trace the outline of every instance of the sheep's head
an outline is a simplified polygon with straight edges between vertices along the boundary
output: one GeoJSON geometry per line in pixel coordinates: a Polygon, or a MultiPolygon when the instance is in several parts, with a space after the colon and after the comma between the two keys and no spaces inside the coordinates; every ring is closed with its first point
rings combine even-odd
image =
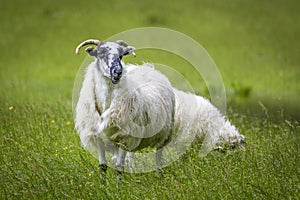
{"type": "Polygon", "coordinates": [[[97,48],[92,47],[90,46],[86,48],[86,52],[90,55],[95,57],[97,60],[99,64],[100,70],[103,75],[107,77],[111,80],[113,84],[117,84],[122,76],[123,68],[122,63],[121,61],[123,56],[133,54],[131,55],[136,56],[134,52],[135,48],[131,46],[130,46],[125,42],[121,40],[119,40],[115,42],[101,42],[98,40],[90,39],[83,42],[77,46],[76,50],[76,54],[78,54],[81,47],[88,45],[93,45],[97,45],[97,48]]]}

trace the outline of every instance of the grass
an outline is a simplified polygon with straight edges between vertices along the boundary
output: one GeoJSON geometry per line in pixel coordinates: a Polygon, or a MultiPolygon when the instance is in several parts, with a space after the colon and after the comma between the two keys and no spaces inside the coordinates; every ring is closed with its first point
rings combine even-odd
{"type": "Polygon", "coordinates": [[[251,199],[255,198],[262,199],[296,199],[299,195],[299,177],[300,171],[298,167],[299,161],[299,134],[299,124],[285,120],[274,122],[266,116],[266,119],[252,118],[231,113],[230,117],[239,128],[241,132],[246,135],[248,144],[244,150],[239,149],[222,152],[212,152],[201,160],[199,156],[200,142],[195,142],[186,154],[177,161],[163,170],[163,177],[157,177],[156,173],[138,174],[125,174],[123,187],[117,189],[116,173],[112,169],[108,170],[107,185],[101,183],[97,165],[97,160],[81,148],[78,138],[73,129],[72,117],[66,108],[60,106],[46,105],[36,106],[23,104],[14,106],[11,110],[7,107],[1,108],[2,118],[2,130],[6,130],[0,144],[2,152],[1,157],[1,199],[25,198],[34,199],[46,198],[105,199],[181,199],[238,199],[242,198],[251,199]]]}
{"type": "MultiPolygon", "coordinates": [[[[246,2],[238,0],[213,1],[209,0],[183,2],[174,0],[145,2],[139,1],[58,1],[17,0],[11,1],[0,0],[1,5],[0,20],[0,78],[1,82],[0,111],[0,199],[298,199],[300,195],[299,144],[299,112],[299,45],[300,24],[299,20],[298,1],[252,1],[246,2]],[[198,155],[201,143],[196,141],[184,156],[164,169],[163,177],[157,177],[155,173],[139,174],[125,174],[123,187],[117,189],[115,172],[109,168],[106,184],[101,183],[96,159],[82,148],[77,134],[74,129],[71,100],[73,83],[78,69],[86,55],[74,56],[74,47],[81,41],[87,38],[94,38],[104,39],[116,33],[132,28],[145,26],[158,26],[178,30],[192,37],[205,47],[218,66],[224,80],[228,98],[228,117],[248,139],[246,148],[211,153],[201,159],[198,155]]],[[[202,80],[194,76],[187,63],[171,55],[160,52],[139,51],[137,60],[130,59],[126,61],[140,62],[144,60],[166,64],[172,66],[190,80],[197,93],[205,95],[205,86],[202,80]]]]}

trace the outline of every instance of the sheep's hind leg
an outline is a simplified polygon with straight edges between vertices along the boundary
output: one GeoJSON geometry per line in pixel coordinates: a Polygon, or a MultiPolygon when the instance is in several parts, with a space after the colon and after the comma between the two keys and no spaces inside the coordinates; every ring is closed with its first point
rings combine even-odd
{"type": "Polygon", "coordinates": [[[163,148],[159,149],[157,149],[156,152],[156,162],[157,172],[158,176],[162,176],[162,168],[164,160],[163,159],[163,152],[162,154],[163,148]]]}

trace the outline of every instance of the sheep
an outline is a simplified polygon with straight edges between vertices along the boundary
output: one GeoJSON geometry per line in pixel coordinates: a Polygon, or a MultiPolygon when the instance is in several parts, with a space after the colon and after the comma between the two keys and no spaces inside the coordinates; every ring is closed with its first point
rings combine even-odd
{"type": "Polygon", "coordinates": [[[101,42],[98,40],[90,39],[80,43],[76,49],[76,55],[82,47],[88,45],[96,45],[97,49],[90,46],[85,51],[91,56],[95,57],[95,60],[88,66],[82,86],[76,108],[75,125],[80,137],[83,146],[97,152],[98,156],[100,169],[105,172],[107,168],[107,162],[105,156],[105,151],[112,151],[116,153],[115,166],[118,172],[123,170],[127,152],[135,152],[145,148],[151,147],[156,149],[156,157],[157,169],[160,170],[162,166],[162,150],[166,145],[176,141],[183,141],[187,138],[193,138],[196,136],[205,138],[204,153],[208,152],[213,148],[220,148],[220,145],[225,142],[233,146],[243,144],[245,140],[244,136],[239,134],[236,128],[205,98],[181,91],[173,88],[167,77],[155,69],[151,64],[145,63],[141,65],[126,64],[122,61],[122,57],[130,54],[135,56],[134,52],[135,48],[130,46],[125,42],[121,40],[114,42],[101,42]]]}
{"type": "Polygon", "coordinates": [[[76,48],[77,55],[81,47],[88,45],[97,45],[97,48],[89,47],[85,50],[88,54],[95,57],[95,60],[88,66],[82,86],[76,108],[75,125],[80,137],[83,146],[92,150],[97,151],[98,155],[100,168],[105,172],[107,168],[107,162],[105,156],[105,150],[117,151],[115,166],[118,171],[123,171],[126,152],[134,152],[149,147],[157,149],[157,156],[158,170],[160,167],[162,152],[159,150],[172,140],[174,133],[175,97],[171,84],[168,79],[162,74],[146,64],[139,66],[128,64],[127,65],[122,62],[122,57],[130,54],[134,55],[134,48],[128,45],[124,41],[110,42],[102,42],[90,39],[83,42],[76,48]]]}
{"type": "Polygon", "coordinates": [[[201,148],[200,156],[204,156],[213,149],[221,149],[222,151],[224,145],[229,145],[230,147],[234,147],[239,146],[243,147],[245,143],[245,137],[239,133],[235,126],[233,125],[227,120],[225,118],[217,108],[210,103],[210,101],[200,96],[178,90],[174,88],[175,98],[176,96],[175,121],[175,132],[177,132],[177,136],[179,141],[183,140],[188,137],[189,138],[204,138],[202,150],[201,148]]]}

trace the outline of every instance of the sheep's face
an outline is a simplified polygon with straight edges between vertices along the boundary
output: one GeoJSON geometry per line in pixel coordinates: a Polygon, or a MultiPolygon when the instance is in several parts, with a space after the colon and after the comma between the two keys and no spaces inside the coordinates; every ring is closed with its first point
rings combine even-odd
{"type": "Polygon", "coordinates": [[[122,76],[123,68],[122,62],[121,61],[123,56],[127,55],[132,54],[135,49],[134,47],[128,46],[124,47],[119,44],[115,42],[102,42],[96,47],[98,48],[88,47],[86,50],[90,55],[96,57],[98,62],[98,65],[102,74],[110,79],[113,84],[117,84],[122,76]]]}

